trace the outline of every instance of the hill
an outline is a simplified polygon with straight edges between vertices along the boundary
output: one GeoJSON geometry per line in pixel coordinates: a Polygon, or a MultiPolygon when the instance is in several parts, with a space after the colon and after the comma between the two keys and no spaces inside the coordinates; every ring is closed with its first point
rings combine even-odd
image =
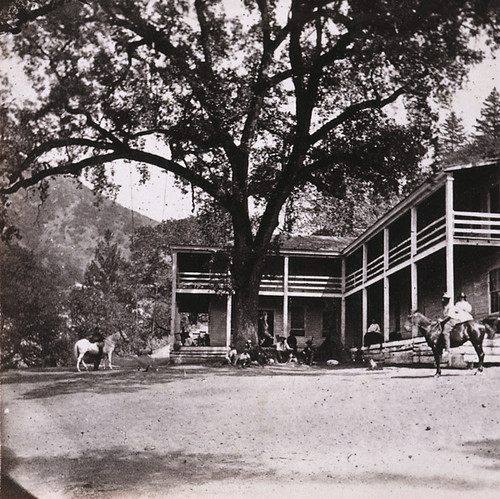
{"type": "Polygon", "coordinates": [[[10,204],[7,213],[8,220],[19,229],[21,238],[18,243],[35,252],[48,264],[56,263],[64,269],[70,282],[81,281],[86,267],[92,258],[98,241],[104,234],[106,230],[111,230],[124,255],[128,255],[130,240],[133,230],[143,226],[155,226],[158,222],[134,212],[108,199],[95,196],[91,189],[81,185],[71,178],[57,177],[50,181],[47,199],[41,202],[38,190],[21,191],[9,197],[10,204]]]}

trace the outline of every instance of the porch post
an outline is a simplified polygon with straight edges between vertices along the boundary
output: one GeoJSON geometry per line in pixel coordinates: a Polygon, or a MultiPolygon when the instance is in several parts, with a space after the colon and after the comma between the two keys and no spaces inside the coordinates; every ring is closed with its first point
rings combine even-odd
{"type": "Polygon", "coordinates": [[[384,269],[383,290],[384,294],[383,299],[383,328],[384,342],[389,341],[390,325],[390,291],[389,278],[387,275],[387,271],[389,267],[389,231],[386,227],[383,232],[384,242],[383,252],[384,264],[384,269]]]}
{"type": "Polygon", "coordinates": [[[227,296],[226,309],[226,347],[230,347],[231,343],[231,335],[232,313],[232,295],[230,292],[227,296]]]}
{"type": "Polygon", "coordinates": [[[345,346],[346,326],[346,307],[345,290],[346,268],[346,262],[344,257],[342,260],[342,277],[341,290],[342,294],[341,303],[341,320],[340,318],[341,323],[340,340],[342,345],[345,346]]]}
{"type": "Polygon", "coordinates": [[[288,337],[288,292],[289,268],[289,256],[284,256],[284,266],[283,289],[283,336],[288,337]]]}
{"type": "Polygon", "coordinates": [[[367,330],[368,324],[368,316],[367,318],[368,313],[367,292],[366,284],[367,276],[367,245],[363,243],[362,272],[363,277],[362,300],[362,332],[363,344],[364,342],[364,336],[367,330]]]}
{"type": "Polygon", "coordinates": [[[454,232],[454,222],[453,199],[453,175],[448,175],[446,180],[445,193],[445,206],[446,228],[446,280],[447,292],[450,296],[450,302],[455,303],[454,292],[454,246],[453,242],[454,232]]]}
{"type": "Polygon", "coordinates": [[[171,305],[171,341],[175,342],[177,311],[176,295],[177,287],[177,253],[173,251],[172,256],[172,282],[171,305]]]}
{"type": "MultiPolygon", "coordinates": [[[[411,282],[411,311],[414,311],[418,309],[418,281],[417,264],[415,261],[415,257],[417,253],[417,211],[416,207],[412,207],[410,213],[410,221],[411,225],[410,236],[410,256],[411,264],[410,262],[411,282]]],[[[412,326],[412,338],[418,336],[418,326],[412,326]]]]}

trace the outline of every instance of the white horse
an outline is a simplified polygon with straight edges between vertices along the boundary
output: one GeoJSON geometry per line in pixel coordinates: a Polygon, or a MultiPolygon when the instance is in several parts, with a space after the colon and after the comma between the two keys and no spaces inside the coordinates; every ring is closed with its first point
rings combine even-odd
{"type": "MultiPolygon", "coordinates": [[[[88,371],[88,367],[84,360],[84,357],[86,353],[97,355],[99,354],[99,347],[97,343],[93,343],[85,338],[77,341],[74,346],[74,354],[77,361],[76,367],[78,372],[80,372],[80,363],[82,363],[86,371],[88,371]]],[[[104,341],[103,353],[104,357],[104,369],[106,369],[106,358],[107,356],[109,368],[113,370],[112,361],[112,355],[118,342],[122,341],[129,342],[128,338],[126,334],[120,331],[105,338],[104,341]]],[[[96,370],[99,367],[94,365],[96,370]]]]}

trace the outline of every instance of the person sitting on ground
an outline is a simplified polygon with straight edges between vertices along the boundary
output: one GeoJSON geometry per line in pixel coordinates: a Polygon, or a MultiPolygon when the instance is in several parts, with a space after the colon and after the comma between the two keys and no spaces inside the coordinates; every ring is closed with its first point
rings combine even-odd
{"type": "Polygon", "coordinates": [[[235,365],[236,365],[238,358],[238,354],[236,349],[234,345],[232,344],[231,343],[230,349],[227,355],[227,359],[229,363],[230,364],[234,366],[235,365]]]}
{"type": "Polygon", "coordinates": [[[297,349],[297,340],[296,336],[292,333],[286,338],[286,342],[291,350],[292,350],[292,353],[296,358],[298,354],[297,349]]]}
{"type": "Polygon", "coordinates": [[[451,296],[447,293],[445,293],[442,298],[443,314],[443,318],[439,322],[442,329],[442,334],[444,339],[445,355],[449,359],[451,355],[451,351],[450,338],[451,332],[457,323],[458,324],[460,322],[458,313],[455,307],[451,301],[451,296]]]}
{"type": "Polygon", "coordinates": [[[313,340],[312,338],[306,342],[306,347],[303,349],[302,353],[304,361],[304,363],[308,365],[312,365],[314,360],[314,353],[313,340]]]}
{"type": "Polygon", "coordinates": [[[280,363],[284,363],[288,361],[290,357],[292,350],[288,344],[285,336],[279,336],[278,339],[276,346],[277,361],[280,363]]]}
{"type": "Polygon", "coordinates": [[[455,307],[456,311],[458,314],[458,320],[461,322],[465,322],[473,319],[472,312],[472,306],[467,300],[466,294],[462,291],[459,296],[459,300],[456,302],[455,307]]]}
{"type": "Polygon", "coordinates": [[[252,348],[252,344],[250,340],[247,340],[244,350],[240,355],[237,362],[242,367],[246,367],[250,365],[251,361],[251,357],[250,352],[252,348]]]}

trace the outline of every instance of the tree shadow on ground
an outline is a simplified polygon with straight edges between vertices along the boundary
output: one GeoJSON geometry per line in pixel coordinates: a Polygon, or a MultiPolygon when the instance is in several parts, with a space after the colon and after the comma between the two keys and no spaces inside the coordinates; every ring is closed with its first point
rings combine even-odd
{"type": "Polygon", "coordinates": [[[240,368],[226,365],[221,367],[185,365],[187,366],[162,366],[155,370],[146,371],[134,369],[103,370],[84,372],[58,372],[42,370],[4,373],[2,380],[3,385],[36,385],[36,387],[28,390],[19,396],[25,400],[55,397],[65,395],[92,393],[97,394],[132,393],[146,389],[155,384],[167,384],[176,381],[189,380],[211,376],[237,377],[316,376],[329,375],[337,373],[347,376],[358,376],[367,374],[366,368],[344,370],[340,368],[333,368],[285,365],[273,366],[240,368]]]}
{"type": "Polygon", "coordinates": [[[490,462],[484,466],[488,469],[495,470],[500,470],[500,439],[484,439],[486,440],[470,441],[464,443],[465,448],[464,452],[473,454],[489,461],[490,462]]]}
{"type": "Polygon", "coordinates": [[[147,497],[150,490],[162,491],[162,496],[168,495],[168,491],[185,484],[197,485],[212,481],[221,481],[229,477],[245,481],[273,475],[270,471],[255,463],[250,466],[241,456],[230,454],[189,454],[179,450],[164,454],[155,451],[154,447],[149,446],[140,452],[132,452],[126,447],[120,446],[86,453],[76,458],[64,456],[41,458],[15,458],[9,451],[2,461],[2,473],[18,475],[22,485],[37,497],[42,497],[43,490],[61,491],[69,497],[80,497],[84,495],[100,496],[110,492],[128,494],[135,491],[138,497],[147,497]]]}
{"type": "MultiPolygon", "coordinates": [[[[289,468],[279,471],[241,455],[226,453],[211,454],[205,453],[186,453],[180,450],[164,453],[157,452],[153,446],[146,446],[143,451],[132,451],[123,446],[86,453],[76,458],[67,456],[30,458],[15,458],[9,453],[3,458],[2,469],[3,473],[15,473],[22,485],[37,497],[43,497],[43,491],[62,492],[67,498],[91,495],[95,497],[117,497],[123,495],[129,497],[132,493],[140,497],[156,496],[160,492],[165,497],[176,488],[186,485],[196,487],[218,482],[247,483],[251,487],[252,483],[265,482],[276,484],[307,483],[319,483],[331,485],[333,494],[335,486],[345,486],[356,485],[398,487],[402,490],[413,487],[432,489],[435,494],[440,490],[473,492],[487,488],[495,490],[499,483],[486,483],[479,479],[475,480],[440,474],[436,474],[423,478],[417,474],[377,472],[328,473],[304,473],[297,464],[291,463],[289,468]]],[[[492,441],[470,442],[481,453],[499,443],[492,441]]]]}

